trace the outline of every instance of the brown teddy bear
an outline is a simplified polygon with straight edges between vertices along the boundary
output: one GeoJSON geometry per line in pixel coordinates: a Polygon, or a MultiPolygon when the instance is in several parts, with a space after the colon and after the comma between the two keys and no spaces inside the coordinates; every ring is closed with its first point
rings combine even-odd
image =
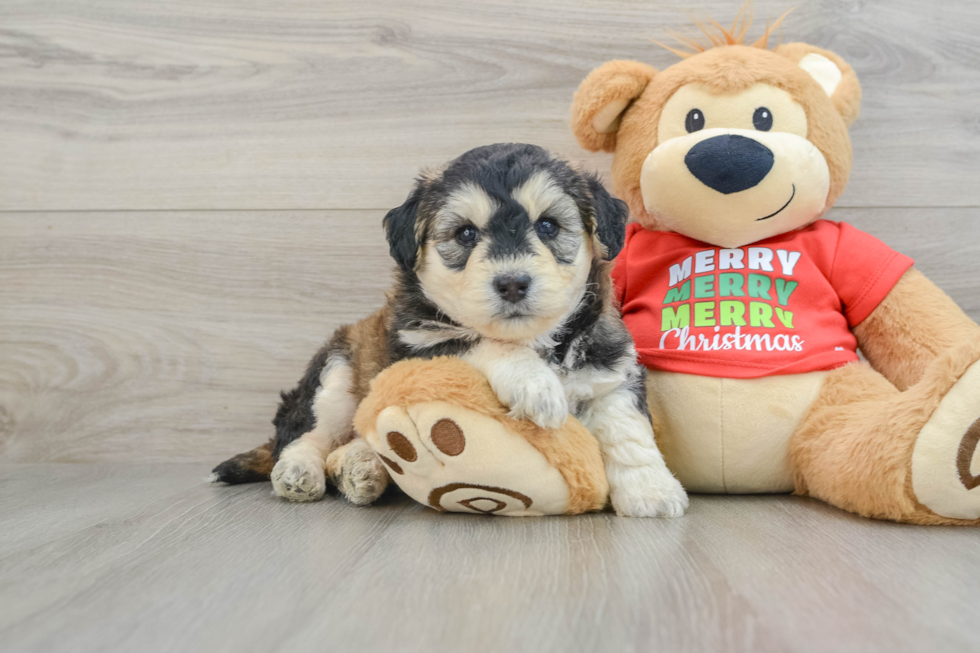
{"type": "Polygon", "coordinates": [[[611,61],[592,71],[579,87],[572,105],[572,129],[583,148],[613,152],[612,178],[619,195],[629,203],[633,220],[613,274],[623,314],[648,373],[647,392],[659,443],[668,464],[689,491],[712,493],[797,492],[868,517],[923,524],[980,524],[980,329],[952,300],[911,265],[913,261],[849,225],[821,219],[845,189],[852,161],[848,127],[859,114],[861,90],[853,69],[837,54],[799,42],[767,48],[771,28],[751,46],[744,43],[748,20],[727,28],[704,29],[713,42],[708,48],[688,40],[695,52],[677,52],[683,60],[661,71],[636,61],[611,61]],[[859,347],[869,363],[858,361],[859,347]]]}

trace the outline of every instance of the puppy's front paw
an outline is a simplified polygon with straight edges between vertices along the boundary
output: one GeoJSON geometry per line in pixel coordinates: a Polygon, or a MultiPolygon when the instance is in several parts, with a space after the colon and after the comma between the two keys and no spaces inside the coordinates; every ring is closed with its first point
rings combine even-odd
{"type": "Polygon", "coordinates": [[[297,456],[284,455],[276,464],[272,471],[271,478],[274,493],[278,496],[296,502],[305,502],[316,501],[322,498],[325,492],[325,475],[322,461],[316,456],[311,455],[297,456]]]}
{"type": "Polygon", "coordinates": [[[498,396],[510,409],[509,416],[515,419],[528,419],[543,428],[560,428],[569,417],[569,407],[563,386],[557,376],[549,370],[545,372],[520,379],[511,387],[504,388],[504,393],[498,392],[498,396]]]}
{"type": "Polygon", "coordinates": [[[645,466],[625,468],[609,473],[611,488],[611,503],[618,515],[630,517],[679,517],[683,515],[689,504],[688,496],[678,480],[664,467],[645,466]]]}

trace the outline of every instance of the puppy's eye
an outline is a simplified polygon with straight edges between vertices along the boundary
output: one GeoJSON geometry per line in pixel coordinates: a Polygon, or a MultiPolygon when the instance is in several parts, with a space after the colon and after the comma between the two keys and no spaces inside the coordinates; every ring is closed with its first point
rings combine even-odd
{"type": "Polygon", "coordinates": [[[769,131],[772,127],[773,123],[773,119],[771,111],[765,107],[758,107],[753,114],[753,123],[756,129],[762,131],[769,131]]]}
{"type": "Polygon", "coordinates": [[[471,246],[475,245],[479,238],[479,231],[472,225],[466,225],[459,228],[456,232],[455,237],[458,243],[464,246],[471,246]]]}
{"type": "Polygon", "coordinates": [[[703,129],[705,125],[705,120],[703,112],[699,109],[696,108],[689,111],[686,117],[685,126],[688,133],[691,133],[703,129]]]}
{"type": "Polygon", "coordinates": [[[536,231],[540,238],[545,239],[550,239],[555,237],[559,230],[559,226],[557,222],[548,218],[540,218],[535,224],[536,231]]]}

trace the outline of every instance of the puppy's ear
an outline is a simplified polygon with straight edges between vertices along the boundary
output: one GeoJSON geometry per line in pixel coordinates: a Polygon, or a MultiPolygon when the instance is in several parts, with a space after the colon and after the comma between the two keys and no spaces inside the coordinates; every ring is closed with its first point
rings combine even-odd
{"type": "Polygon", "coordinates": [[[388,212],[383,221],[391,255],[403,271],[408,272],[413,271],[418,261],[421,244],[418,240],[417,233],[418,209],[423,189],[421,184],[417,184],[405,202],[400,206],[388,212]]]}
{"type": "Polygon", "coordinates": [[[777,47],[774,52],[790,59],[817,81],[826,94],[830,97],[848,127],[854,122],[860,113],[861,89],[856,73],[840,56],[830,51],[804,43],[786,43],[777,47]]]}
{"type": "Polygon", "coordinates": [[[574,96],[572,107],[571,128],[581,146],[587,150],[613,152],[616,146],[616,135],[622,115],[634,99],[640,96],[657,71],[653,67],[639,62],[626,60],[614,60],[606,63],[592,71],[580,85],[574,96]]]}
{"type": "Polygon", "coordinates": [[[614,259],[622,249],[625,239],[625,230],[629,215],[628,205],[623,201],[612,197],[601,182],[593,173],[586,176],[592,201],[594,220],[594,232],[605,249],[604,257],[607,261],[614,259]]]}

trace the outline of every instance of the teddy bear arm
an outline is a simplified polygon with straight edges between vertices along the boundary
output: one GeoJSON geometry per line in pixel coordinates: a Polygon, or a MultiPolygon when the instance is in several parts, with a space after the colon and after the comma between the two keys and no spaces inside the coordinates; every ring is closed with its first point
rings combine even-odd
{"type": "Polygon", "coordinates": [[[968,317],[954,301],[917,269],[910,268],[886,297],[867,318],[853,329],[860,348],[872,366],[901,391],[918,383],[929,364],[939,356],[967,342],[980,343],[980,326],[968,317]]]}

